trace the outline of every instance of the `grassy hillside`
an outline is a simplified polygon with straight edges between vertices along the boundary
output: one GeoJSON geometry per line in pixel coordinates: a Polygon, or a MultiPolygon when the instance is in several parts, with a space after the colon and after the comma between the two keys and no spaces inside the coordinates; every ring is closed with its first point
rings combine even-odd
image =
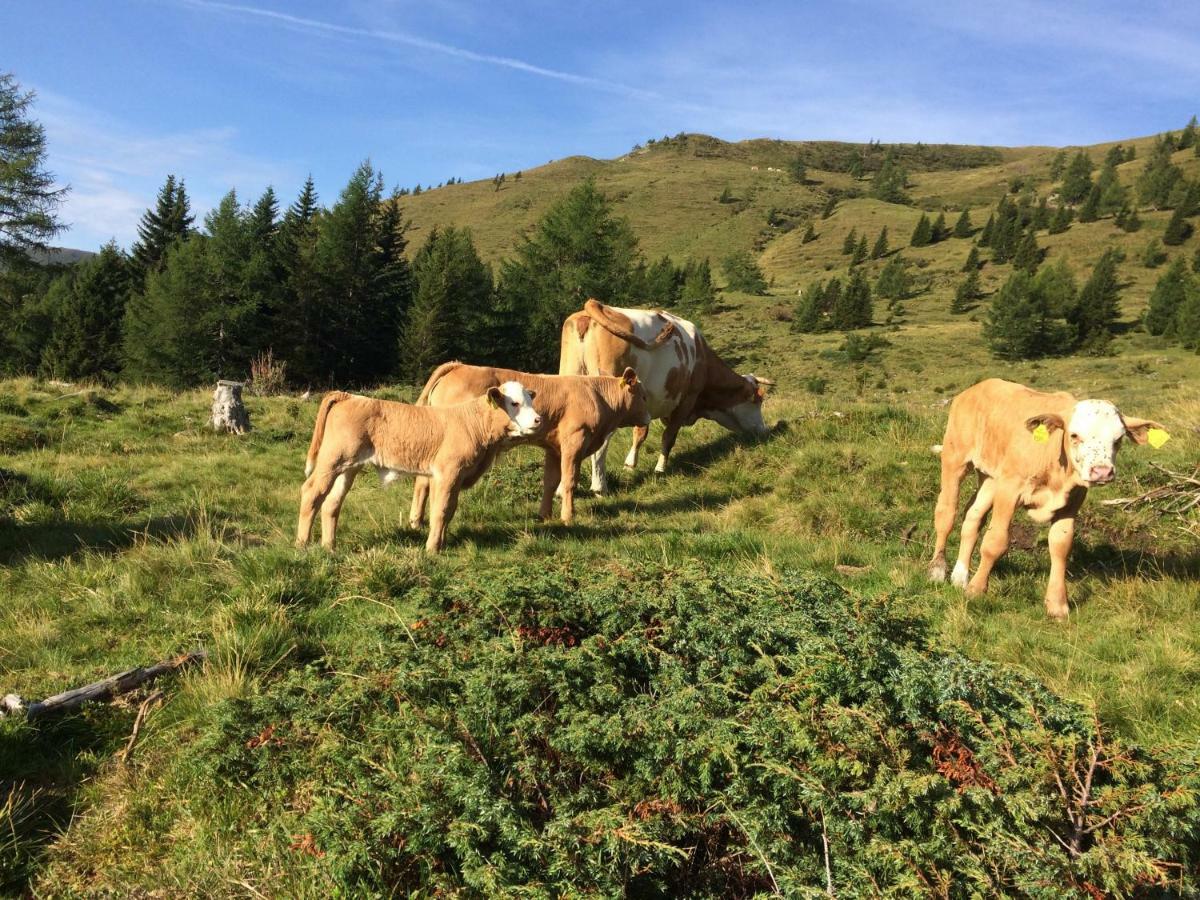
{"type": "MultiPolygon", "coordinates": [[[[535,521],[541,458],[528,448],[508,454],[462,501],[443,557],[425,556],[422,536],[403,529],[410,492],[360,477],[345,504],[336,555],[291,547],[299,486],[317,398],[249,398],[255,431],[239,439],[206,431],[208,393],[11,381],[0,385],[0,691],[37,697],[204,644],[210,663],[164,686],[128,764],[119,761],[143,694],[51,724],[0,721],[0,774],[10,792],[0,815],[5,890],[61,894],[326,895],[380,882],[486,894],[518,876],[487,855],[503,845],[513,865],[557,864],[635,874],[677,862],[683,844],[696,871],[718,859],[743,893],[824,886],[820,831],[775,821],[765,791],[811,812],[812,797],[793,797],[788,740],[817,723],[816,745],[843,748],[876,741],[882,757],[847,755],[835,778],[846,806],[828,806],[835,837],[833,875],[845,896],[875,877],[915,894],[982,847],[896,850],[893,870],[853,869],[851,845],[880,860],[856,818],[916,807],[991,824],[1003,792],[947,782],[909,717],[838,692],[842,658],[868,666],[876,621],[892,623],[878,645],[895,654],[899,693],[941,682],[1005,683],[1009,705],[1062,722],[1096,716],[1112,740],[1170,747],[1182,760],[1200,737],[1200,518],[1100,505],[1162,482],[1153,464],[1191,471],[1200,434],[1200,365],[1196,356],[1130,327],[1116,337],[1113,356],[1000,365],[984,349],[975,313],[952,317],[946,309],[970,242],[953,239],[912,252],[920,291],[893,322],[872,328],[888,342],[862,365],[846,361],[840,335],[792,335],[785,320],[799,286],[845,269],[844,232],[889,226],[893,249],[906,243],[919,210],[858,197],[819,220],[827,190],[855,188],[847,176],[812,168],[804,186],[777,172],[795,148],[771,140],[731,146],[699,138],[605,162],[573,157],[492,185],[458,184],[406,199],[415,245],[432,224],[469,224],[488,259],[502,258],[540,214],[582,177],[591,174],[632,222],[648,255],[711,256],[754,245],[773,284],[768,296],[727,295],[702,326],[725,358],[779,383],[765,408],[772,436],[751,443],[704,422],[682,433],[668,475],[618,472],[612,496],[580,499],[574,528],[535,521]],[[1069,569],[1070,621],[1049,622],[1040,603],[1048,566],[1043,531],[1020,516],[989,596],[975,601],[925,580],[938,468],[934,454],[952,394],[988,375],[1115,400],[1125,412],[1160,420],[1175,438],[1160,450],[1124,448],[1115,485],[1095,491],[1085,507],[1069,569]],[[693,735],[709,766],[762,766],[762,778],[669,786],[694,770],[672,758],[675,714],[712,715],[717,675],[754,714],[693,735]],[[551,690],[529,673],[588,687],[563,735],[540,731],[545,705],[507,715],[522,691],[551,690]],[[644,658],[690,665],[679,695],[606,649],[628,634],[644,658]],[[627,747],[587,728],[618,708],[603,685],[619,685],[640,712],[616,729],[656,737],[627,747]],[[819,239],[802,246],[799,229],[772,235],[765,227],[769,207],[815,217],[819,239]],[[824,578],[815,612],[791,616],[785,595],[811,573],[824,578]],[[518,783],[533,829],[521,831],[493,799],[518,783]],[[592,621],[604,590],[619,611],[623,582],[641,619],[592,621]],[[646,770],[596,778],[597,769],[652,745],[665,756],[636,758],[646,770]],[[658,629],[694,620],[699,649],[657,639],[658,629]],[[784,633],[810,648],[807,670],[773,643],[784,633]],[[777,710],[788,727],[754,735],[755,757],[736,754],[777,710]],[[585,782],[594,806],[553,817],[585,782]],[[911,784],[887,780],[907,766],[922,767],[911,784]],[[804,629],[835,608],[846,622],[804,629]],[[450,799],[471,815],[435,817],[450,799]],[[1069,714],[1037,684],[1081,706],[1069,714]],[[451,842],[456,862],[427,848],[451,842]],[[564,758],[594,761],[575,773],[564,758]],[[543,782],[547,764],[564,783],[543,782]]],[[[969,148],[933,154],[912,167],[916,205],[969,204],[977,227],[1012,176],[1044,174],[1054,150],[969,148]]],[[[1135,236],[1101,220],[1040,241],[1084,273],[1106,246],[1125,246],[1123,320],[1133,326],[1157,274],[1135,260],[1166,214],[1150,212],[1135,236]]],[[[1194,822],[1196,796],[1181,781],[1161,822],[1194,822]]],[[[1016,890],[995,858],[979,868],[983,894],[1016,890]]],[[[1001,779],[1004,747],[976,737],[981,771],[1001,779]]],[[[1103,885],[1098,852],[1062,877],[1103,885]]],[[[1038,850],[1012,856],[1050,860],[1060,853],[1040,824],[1038,850]]],[[[1003,822],[1047,822],[1014,801],[1003,822]]],[[[1155,876],[1142,857],[1126,856],[1128,878],[1155,876]]],[[[983,268],[988,291],[1003,281],[1009,266],[983,268]]],[[[1195,253],[1196,236],[1170,254],[1195,253]]]]}

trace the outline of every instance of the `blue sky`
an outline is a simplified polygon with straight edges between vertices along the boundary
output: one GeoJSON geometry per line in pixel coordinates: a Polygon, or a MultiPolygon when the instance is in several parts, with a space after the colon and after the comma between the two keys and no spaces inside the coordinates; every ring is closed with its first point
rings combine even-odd
{"type": "Polygon", "coordinates": [[[1099,142],[1178,128],[1200,107],[1200,4],[1192,2],[877,2],[767,2],[749,5],[705,2],[468,2],[464,0],[348,0],[344,3],[192,0],[6,0],[0,7],[0,66],[39,94],[33,114],[47,129],[50,169],[73,188],[62,214],[71,227],[58,243],[90,250],[111,237],[128,246],[140,216],[169,172],[184,177],[201,214],[232,186],[251,201],[269,184],[289,203],[310,171],[324,202],[332,202],[357,164],[369,156],[391,185],[427,184],[529,168],[566,155],[617,156],[648,137],[694,130],[733,140],[751,137],[1056,145],[1099,142]]]}

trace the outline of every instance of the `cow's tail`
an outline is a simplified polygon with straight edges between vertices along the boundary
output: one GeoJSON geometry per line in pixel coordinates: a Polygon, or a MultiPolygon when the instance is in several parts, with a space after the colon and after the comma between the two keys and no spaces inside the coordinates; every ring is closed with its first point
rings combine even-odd
{"type": "Polygon", "coordinates": [[[652,350],[658,348],[670,338],[675,330],[675,324],[669,320],[665,320],[665,324],[659,332],[651,341],[647,341],[627,330],[613,318],[607,307],[594,298],[590,298],[585,302],[584,310],[589,316],[611,334],[626,341],[642,350],[652,350]]]}
{"type": "Polygon", "coordinates": [[[458,368],[462,367],[463,363],[456,361],[451,361],[440,365],[435,369],[427,381],[414,405],[425,406],[429,405],[430,397],[433,391],[442,378],[450,372],[458,368]]]}
{"type": "Polygon", "coordinates": [[[313,433],[305,464],[305,477],[311,475],[323,440],[327,418],[330,410],[335,403],[350,398],[351,394],[341,391],[333,391],[326,394],[322,400],[318,411],[313,433]]]}

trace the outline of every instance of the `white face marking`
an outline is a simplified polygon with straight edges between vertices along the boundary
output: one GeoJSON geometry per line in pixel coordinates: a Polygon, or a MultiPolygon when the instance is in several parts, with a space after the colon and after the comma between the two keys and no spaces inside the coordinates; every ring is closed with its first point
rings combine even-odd
{"type": "Polygon", "coordinates": [[[1126,435],[1125,423],[1116,407],[1111,402],[1100,400],[1087,400],[1076,403],[1067,427],[1066,445],[1079,478],[1088,484],[1104,484],[1115,478],[1115,457],[1121,441],[1126,435]]]}
{"type": "Polygon", "coordinates": [[[541,425],[541,417],[532,407],[533,398],[529,391],[518,381],[510,381],[502,384],[499,389],[504,397],[504,408],[510,419],[509,433],[515,436],[528,436],[534,434],[541,425]]]}
{"type": "MultiPolygon", "coordinates": [[[[765,424],[762,414],[762,402],[752,399],[723,410],[716,409],[705,411],[702,415],[715,421],[731,431],[748,432],[760,436],[765,436],[769,430],[765,424]]],[[[758,379],[753,375],[743,376],[754,392],[758,390],[758,379]]]]}

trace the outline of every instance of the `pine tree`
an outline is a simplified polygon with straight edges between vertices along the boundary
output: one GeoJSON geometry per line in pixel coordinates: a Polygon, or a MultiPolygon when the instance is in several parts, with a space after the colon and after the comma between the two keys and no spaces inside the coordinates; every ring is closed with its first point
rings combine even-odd
{"type": "Polygon", "coordinates": [[[1079,345],[1099,351],[1106,347],[1111,336],[1112,327],[1119,318],[1119,286],[1117,278],[1117,254],[1111,249],[1105,251],[1080,293],[1074,308],[1068,311],[1067,319],[1074,327],[1076,340],[1079,345]]]}
{"type": "Polygon", "coordinates": [[[1067,165],[1067,152],[1059,149],[1052,159],[1049,170],[1049,177],[1052,182],[1056,182],[1062,177],[1067,165]]]}
{"type": "Polygon", "coordinates": [[[957,238],[970,238],[973,232],[973,229],[968,208],[964,208],[956,221],[953,231],[953,236],[957,238]]]}
{"type": "MultiPolygon", "coordinates": [[[[1192,278],[1175,316],[1174,336],[1184,348],[1194,351],[1200,351],[1200,279],[1192,278]]],[[[1200,146],[1199,142],[1194,146],[1200,146]]]]}
{"type": "Polygon", "coordinates": [[[801,292],[795,308],[790,328],[793,332],[806,333],[817,333],[828,329],[828,311],[825,306],[826,287],[819,279],[806,286],[801,292]]]}
{"type": "Polygon", "coordinates": [[[1166,254],[1157,238],[1151,238],[1144,247],[1141,258],[1142,263],[1145,268],[1156,268],[1164,262],[1166,258],[1166,254]]]}
{"type": "Polygon", "coordinates": [[[911,247],[921,247],[929,245],[933,239],[932,225],[927,215],[922,213],[914,230],[910,242],[911,247]]]}
{"type": "Polygon", "coordinates": [[[1115,163],[1107,161],[1096,181],[1095,189],[1097,193],[1096,206],[1096,212],[1098,216],[1115,214],[1127,204],[1127,191],[1121,183],[1115,167],[1115,163]]]}
{"type": "Polygon", "coordinates": [[[130,259],[130,268],[135,290],[140,290],[149,273],[161,269],[164,257],[168,249],[176,242],[187,238],[193,221],[184,185],[173,174],[168,176],[157,197],[155,208],[144,213],[137,228],[138,238],[131,248],[130,259]]]}
{"type": "Polygon", "coordinates": [[[1016,270],[994,296],[983,326],[983,333],[993,354],[1001,359],[1012,360],[1039,358],[1050,350],[1050,316],[1042,297],[1034,288],[1034,281],[1027,271],[1016,270]]]}
{"type": "Polygon", "coordinates": [[[266,250],[272,249],[280,227],[278,200],[272,187],[268,186],[252,209],[249,218],[248,225],[251,239],[256,247],[266,250]]]}
{"type": "Polygon", "coordinates": [[[1192,225],[1185,219],[1186,206],[1181,205],[1176,208],[1167,225],[1162,238],[1164,244],[1171,246],[1177,246],[1183,243],[1191,236],[1193,229],[1192,225]]]}
{"type": "Polygon", "coordinates": [[[1074,217],[1073,212],[1070,207],[1064,204],[1057,207],[1055,213],[1048,230],[1050,234],[1057,234],[1065,232],[1069,228],[1074,217]]]}
{"type": "Polygon", "coordinates": [[[1146,330],[1153,335],[1173,335],[1175,328],[1178,311],[1185,301],[1189,286],[1194,277],[1187,271],[1186,263],[1182,257],[1177,257],[1168,269],[1158,280],[1154,288],[1143,320],[1146,330]]]}
{"type": "Polygon", "coordinates": [[[1069,343],[1062,326],[1049,324],[1050,319],[1064,319],[1077,302],[1078,287],[1074,276],[1065,259],[1060,257],[1055,264],[1040,268],[1033,282],[1033,290],[1037,293],[1039,302],[1045,310],[1047,317],[1047,337],[1051,345],[1065,345],[1069,343]]]}
{"type": "Polygon", "coordinates": [[[685,263],[681,275],[679,305],[690,315],[704,314],[712,311],[716,307],[717,290],[713,281],[710,262],[708,258],[697,261],[689,260],[685,263]]]}
{"type": "Polygon", "coordinates": [[[1013,267],[1025,271],[1031,274],[1035,274],[1044,253],[1038,245],[1033,230],[1028,230],[1018,242],[1013,255],[1013,267]]]}
{"type": "Polygon", "coordinates": [[[1093,169],[1093,164],[1087,153],[1080,149],[1072,159],[1065,172],[1060,193],[1063,201],[1068,204],[1075,204],[1084,201],[1092,187],[1091,173],[1093,169]]]}
{"type": "Polygon", "coordinates": [[[968,254],[961,271],[966,272],[978,271],[981,267],[980,262],[980,255],[976,246],[972,246],[968,254]]]}
{"type": "Polygon", "coordinates": [[[890,151],[885,157],[878,171],[873,176],[869,193],[871,197],[890,203],[907,203],[909,199],[906,192],[907,180],[907,174],[903,168],[896,163],[890,151]]]}
{"type": "Polygon", "coordinates": [[[846,331],[871,325],[872,315],[871,288],[862,269],[854,269],[845,288],[838,295],[835,302],[831,307],[830,317],[832,329],[846,331]]]}
{"type": "Polygon", "coordinates": [[[968,311],[975,302],[982,296],[979,273],[977,269],[971,269],[963,282],[958,285],[950,307],[950,312],[954,314],[960,314],[968,311]]]}
{"type": "Polygon", "coordinates": [[[1167,208],[1172,191],[1183,176],[1182,170],[1172,162],[1173,144],[1164,138],[1157,141],[1145,166],[1137,181],[1138,194],[1142,204],[1158,209],[1167,208]]]}
{"type": "Polygon", "coordinates": [[[843,255],[852,255],[857,243],[857,234],[856,227],[852,227],[843,240],[842,251],[843,255]]]}
{"type": "Polygon", "coordinates": [[[827,219],[832,215],[835,210],[837,202],[837,197],[831,195],[828,199],[823,209],[821,219],[827,219]]]}
{"type": "Polygon", "coordinates": [[[802,244],[806,244],[816,240],[818,236],[815,231],[813,223],[809,221],[801,239],[802,244]]]}
{"type": "Polygon", "coordinates": [[[940,211],[938,216],[931,228],[931,243],[936,243],[944,240],[950,235],[946,223],[945,213],[940,211]]]}
{"type": "Polygon", "coordinates": [[[851,262],[851,266],[855,266],[860,264],[868,258],[869,253],[866,232],[861,234],[852,254],[851,262]]]}
{"type": "Polygon", "coordinates": [[[870,259],[879,259],[885,257],[889,253],[888,242],[888,230],[886,224],[881,230],[872,248],[870,255],[870,259]]]}
{"type": "Polygon", "coordinates": [[[1089,191],[1084,203],[1080,206],[1078,214],[1078,220],[1082,223],[1088,223],[1096,221],[1099,216],[1099,208],[1101,193],[1099,186],[1095,183],[1089,191]]]}
{"type": "Polygon", "coordinates": [[[499,289],[504,313],[512,331],[504,347],[515,367],[533,371],[549,371],[557,367],[559,338],[562,321],[591,297],[617,305],[629,299],[629,288],[639,256],[637,240],[626,219],[616,217],[610,202],[590,178],[578,185],[545,214],[533,232],[501,266],[499,289]]]}
{"type": "Polygon", "coordinates": [[[804,184],[807,178],[807,169],[801,155],[798,153],[791,158],[787,164],[786,169],[793,182],[800,184],[804,184]]]}
{"type": "Polygon", "coordinates": [[[1195,114],[1190,119],[1178,138],[1177,149],[1183,150],[1194,146],[1196,142],[1197,130],[1198,123],[1195,114]]]}
{"type": "Polygon", "coordinates": [[[902,258],[898,255],[891,258],[882,269],[876,282],[875,292],[880,297],[894,302],[906,298],[910,290],[910,283],[906,266],[902,258]]]}
{"type": "Polygon", "coordinates": [[[44,126],[28,117],[34,98],[33,92],[22,93],[13,75],[0,72],[0,270],[24,264],[27,250],[44,248],[47,241],[62,231],[64,226],[56,218],[57,208],[65,198],[67,189],[55,187],[55,177],[45,169],[46,146],[44,126]]]}
{"type": "Polygon", "coordinates": [[[122,323],[130,292],[130,277],[125,257],[113,241],[102,246],[98,255],[62,275],[48,299],[48,310],[52,324],[49,339],[42,353],[41,371],[56,378],[110,380],[120,372],[122,323]]]}
{"type": "Polygon", "coordinates": [[[995,218],[994,214],[990,214],[988,219],[980,234],[977,242],[979,246],[986,247],[990,246],[995,227],[995,218]]]}
{"type": "Polygon", "coordinates": [[[1048,205],[1048,201],[1046,197],[1042,197],[1033,215],[1031,222],[1031,227],[1035,230],[1039,230],[1048,229],[1051,223],[1051,215],[1048,205]]]}
{"type": "Polygon", "coordinates": [[[767,284],[762,272],[752,254],[745,250],[732,253],[725,257],[721,263],[723,273],[726,279],[727,290],[736,291],[753,294],[761,294],[766,292],[767,284]]]}

